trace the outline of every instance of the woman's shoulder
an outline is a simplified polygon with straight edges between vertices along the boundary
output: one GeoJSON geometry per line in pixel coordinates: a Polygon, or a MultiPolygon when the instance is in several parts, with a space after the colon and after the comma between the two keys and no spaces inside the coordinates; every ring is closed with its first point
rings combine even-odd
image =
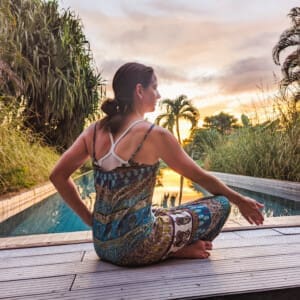
{"type": "Polygon", "coordinates": [[[141,133],[145,133],[149,131],[151,132],[151,136],[162,136],[171,134],[168,130],[154,123],[147,120],[144,120],[144,122],[142,122],[136,125],[135,128],[134,127],[136,133],[140,132],[141,133]]]}
{"type": "Polygon", "coordinates": [[[155,136],[156,135],[158,137],[163,137],[172,135],[170,131],[165,128],[162,127],[156,124],[154,124],[153,130],[152,130],[155,136]]]}
{"type": "Polygon", "coordinates": [[[92,123],[87,127],[83,130],[81,134],[85,136],[92,134],[96,128],[95,125],[96,127],[98,122],[94,122],[92,123]]]}
{"type": "Polygon", "coordinates": [[[85,141],[89,141],[92,140],[96,132],[99,128],[99,125],[100,121],[96,121],[92,123],[85,128],[80,135],[85,141]]]}

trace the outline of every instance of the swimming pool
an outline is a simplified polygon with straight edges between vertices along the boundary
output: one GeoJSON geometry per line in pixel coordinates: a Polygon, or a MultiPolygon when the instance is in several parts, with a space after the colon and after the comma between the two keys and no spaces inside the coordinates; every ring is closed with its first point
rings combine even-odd
{"type": "MultiPolygon", "coordinates": [[[[69,207],[61,198],[57,193],[10,218],[0,224],[0,237],[15,236],[36,234],[81,231],[90,230],[90,227],[85,224],[69,207]]],[[[255,192],[234,188],[241,193],[254,198],[264,204],[263,214],[268,217],[296,215],[300,215],[300,202],[293,201],[255,192]]],[[[90,172],[75,180],[79,192],[86,205],[92,210],[95,197],[95,192],[93,182],[93,174],[90,172]]],[[[162,196],[169,193],[168,206],[171,206],[171,196],[177,192],[179,179],[176,177],[172,178],[173,174],[167,171],[163,180],[164,186],[156,187],[154,195],[154,205],[161,205],[162,196]]],[[[191,188],[191,184],[186,184],[184,190],[184,197],[183,202],[202,197],[202,194],[191,188]]],[[[230,217],[230,219],[237,219],[241,217],[237,208],[233,207],[230,217]]]]}

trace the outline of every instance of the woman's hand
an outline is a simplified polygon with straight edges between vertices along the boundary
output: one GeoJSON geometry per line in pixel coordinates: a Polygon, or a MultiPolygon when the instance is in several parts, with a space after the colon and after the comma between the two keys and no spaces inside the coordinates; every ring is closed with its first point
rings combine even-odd
{"type": "Polygon", "coordinates": [[[243,216],[250,224],[254,224],[258,225],[263,224],[264,218],[260,210],[264,207],[264,205],[251,198],[247,197],[242,197],[239,202],[236,203],[237,207],[238,205],[239,210],[243,216]]]}

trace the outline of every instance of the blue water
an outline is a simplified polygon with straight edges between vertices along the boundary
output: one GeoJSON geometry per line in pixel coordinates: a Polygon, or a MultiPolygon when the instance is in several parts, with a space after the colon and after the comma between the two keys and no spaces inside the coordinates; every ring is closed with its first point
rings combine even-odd
{"type": "MultiPolygon", "coordinates": [[[[10,218],[0,224],[0,237],[50,233],[67,232],[91,230],[91,228],[84,223],[62,199],[58,193],[53,195],[10,218]]],[[[94,203],[95,191],[93,183],[93,175],[91,172],[75,180],[79,192],[83,200],[87,205],[87,206],[92,208],[94,203]]]]}
{"type": "MultiPolygon", "coordinates": [[[[53,195],[1,223],[0,226],[0,237],[15,236],[37,234],[48,233],[69,232],[90,230],[91,228],[84,223],[69,207],[61,198],[57,193],[53,195]]],[[[264,204],[263,214],[267,217],[283,216],[296,215],[300,215],[300,202],[293,201],[255,192],[234,188],[241,193],[251,197],[264,204]]],[[[75,180],[78,190],[85,203],[92,211],[95,197],[95,192],[93,182],[93,174],[91,172],[75,180]]],[[[237,209],[233,209],[232,212],[231,218],[240,217],[237,209]]]]}

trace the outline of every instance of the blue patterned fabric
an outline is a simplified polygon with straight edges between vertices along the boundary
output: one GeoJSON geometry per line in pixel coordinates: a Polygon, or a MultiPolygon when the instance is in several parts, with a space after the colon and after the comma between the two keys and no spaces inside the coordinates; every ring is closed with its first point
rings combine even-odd
{"type": "Polygon", "coordinates": [[[158,167],[158,163],[154,165],[142,165],[127,167],[120,167],[109,172],[105,171],[100,168],[95,167],[94,171],[95,187],[97,192],[93,215],[93,234],[95,249],[99,256],[104,259],[117,263],[124,256],[133,250],[138,241],[145,239],[151,233],[155,218],[152,212],[151,204],[156,174],[158,167]]]}
{"type": "Polygon", "coordinates": [[[220,232],[230,212],[230,204],[225,196],[214,196],[196,200],[170,209],[152,208],[152,199],[159,163],[149,165],[136,163],[133,158],[153,127],[153,124],[146,133],[142,142],[126,165],[119,166],[109,171],[103,169],[98,165],[94,154],[94,175],[96,198],[93,214],[93,239],[95,251],[101,259],[106,260],[118,265],[129,266],[150,264],[167,258],[183,247],[192,243],[197,240],[213,240],[220,232]]]}

